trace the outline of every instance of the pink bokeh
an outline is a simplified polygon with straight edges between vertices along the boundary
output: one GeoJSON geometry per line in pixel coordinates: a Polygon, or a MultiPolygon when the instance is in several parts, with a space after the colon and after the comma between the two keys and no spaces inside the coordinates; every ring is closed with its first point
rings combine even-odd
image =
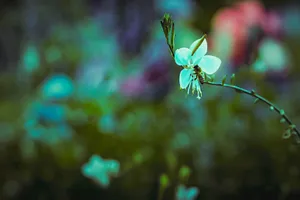
{"type": "MultiPolygon", "coordinates": [[[[212,38],[213,43],[212,46],[213,51],[217,52],[222,55],[222,50],[217,48],[222,47],[223,40],[217,39],[217,37],[224,36],[221,38],[227,38],[230,42],[230,46],[226,51],[228,57],[226,59],[235,66],[239,65],[244,64],[249,53],[249,44],[254,43],[259,43],[256,41],[250,41],[259,39],[259,36],[254,34],[253,30],[257,29],[262,31],[264,36],[278,37],[281,32],[282,22],[279,15],[274,11],[266,11],[262,3],[261,2],[253,0],[238,3],[230,7],[219,10],[215,15],[213,19],[212,26],[213,33],[212,38]]],[[[256,48],[255,44],[252,48],[252,52],[256,48]]]]}

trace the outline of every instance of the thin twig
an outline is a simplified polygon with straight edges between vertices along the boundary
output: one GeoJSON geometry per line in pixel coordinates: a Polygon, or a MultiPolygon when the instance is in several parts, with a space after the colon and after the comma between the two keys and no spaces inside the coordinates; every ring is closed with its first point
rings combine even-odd
{"type": "Polygon", "coordinates": [[[216,86],[230,88],[236,91],[237,92],[246,94],[258,99],[271,107],[279,114],[280,114],[283,119],[289,124],[291,128],[296,134],[300,139],[300,133],[299,131],[289,118],[283,111],[283,110],[278,107],[274,104],[265,98],[259,95],[253,90],[252,91],[233,85],[220,83],[205,81],[203,84],[211,85],[216,86]]]}

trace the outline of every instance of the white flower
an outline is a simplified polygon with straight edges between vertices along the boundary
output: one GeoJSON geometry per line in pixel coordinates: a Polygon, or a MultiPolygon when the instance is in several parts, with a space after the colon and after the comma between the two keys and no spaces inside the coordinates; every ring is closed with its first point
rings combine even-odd
{"type": "Polygon", "coordinates": [[[214,74],[219,68],[221,64],[221,60],[214,56],[206,55],[207,51],[207,43],[206,39],[200,38],[192,43],[192,45],[188,48],[180,48],[175,51],[175,61],[177,65],[184,67],[184,68],[180,73],[179,79],[180,89],[187,89],[188,95],[191,87],[192,89],[192,93],[197,92],[197,98],[200,99],[202,94],[200,83],[196,74],[195,67],[198,66],[199,68],[199,72],[203,74],[204,73],[210,75],[214,74]],[[199,47],[199,43],[203,40],[202,44],[199,47]]]}

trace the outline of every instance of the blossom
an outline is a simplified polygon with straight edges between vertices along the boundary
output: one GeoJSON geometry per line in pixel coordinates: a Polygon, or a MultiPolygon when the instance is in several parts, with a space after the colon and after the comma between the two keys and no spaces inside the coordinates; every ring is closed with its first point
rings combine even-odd
{"type": "Polygon", "coordinates": [[[192,200],[196,198],[199,192],[198,188],[195,187],[187,188],[183,185],[179,185],[178,189],[177,187],[176,200],[192,200]]]}
{"type": "Polygon", "coordinates": [[[202,74],[204,73],[210,75],[215,73],[219,68],[221,64],[221,60],[214,56],[206,55],[207,51],[207,43],[206,39],[200,38],[192,43],[192,45],[188,48],[180,48],[175,51],[175,60],[176,64],[184,68],[180,73],[179,79],[180,89],[187,89],[188,95],[190,90],[192,87],[192,93],[197,92],[197,97],[199,100],[202,96],[202,93],[200,83],[198,79],[197,70],[202,74]],[[200,45],[199,47],[199,43],[201,43],[200,45]]]}
{"type": "Polygon", "coordinates": [[[101,158],[101,157],[97,155],[93,155],[89,160],[89,162],[83,165],[82,168],[82,172],[86,177],[94,179],[98,183],[102,186],[107,188],[110,183],[110,180],[111,176],[115,176],[119,173],[120,167],[120,165],[118,161],[114,160],[105,160],[101,158]]]}

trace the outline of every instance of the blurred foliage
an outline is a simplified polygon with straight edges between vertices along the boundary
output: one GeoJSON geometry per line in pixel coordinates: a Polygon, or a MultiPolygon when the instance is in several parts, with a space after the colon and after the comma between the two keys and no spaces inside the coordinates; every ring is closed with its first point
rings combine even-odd
{"type": "Polygon", "coordinates": [[[170,56],[159,21],[165,12],[169,12],[175,20],[176,38],[176,48],[187,45],[204,34],[208,33],[209,53],[218,52],[216,46],[225,46],[223,64],[215,79],[221,81],[223,76],[235,73],[235,84],[249,89],[254,88],[260,94],[284,109],[296,125],[300,126],[300,95],[299,91],[300,35],[296,28],[283,29],[290,20],[298,21],[293,17],[287,17],[291,7],[299,8],[297,1],[289,2],[274,0],[263,1],[264,12],[277,11],[283,24],[281,30],[275,34],[264,33],[262,38],[256,31],[253,37],[251,28],[237,24],[247,32],[244,43],[233,40],[237,45],[243,45],[247,56],[240,56],[241,65],[235,65],[232,47],[224,43],[218,44],[215,39],[221,29],[216,29],[213,18],[219,13],[241,1],[195,1],[189,0],[163,1],[155,0],[146,2],[113,0],[109,1],[45,1],[26,0],[22,1],[5,1],[0,4],[0,150],[1,169],[0,176],[0,199],[158,199],[161,189],[161,175],[165,174],[168,182],[161,199],[175,199],[180,185],[182,194],[194,187],[199,189],[198,199],[299,199],[300,190],[299,171],[300,163],[297,159],[299,147],[292,138],[287,140],[282,139],[286,126],[280,123],[280,117],[260,103],[254,104],[254,99],[223,88],[203,85],[203,97],[200,101],[179,90],[178,75],[180,70],[170,56]],[[117,177],[113,178],[108,188],[103,188],[93,179],[83,175],[81,169],[94,154],[100,156],[105,160],[114,160],[120,163],[120,170],[117,177]],[[274,69],[271,57],[282,50],[258,50],[267,41],[272,41],[288,54],[286,65],[274,69]],[[253,65],[258,58],[268,70],[257,71],[253,65]],[[251,53],[254,59],[246,59],[251,53]],[[263,42],[256,45],[256,41],[263,42]]]}

